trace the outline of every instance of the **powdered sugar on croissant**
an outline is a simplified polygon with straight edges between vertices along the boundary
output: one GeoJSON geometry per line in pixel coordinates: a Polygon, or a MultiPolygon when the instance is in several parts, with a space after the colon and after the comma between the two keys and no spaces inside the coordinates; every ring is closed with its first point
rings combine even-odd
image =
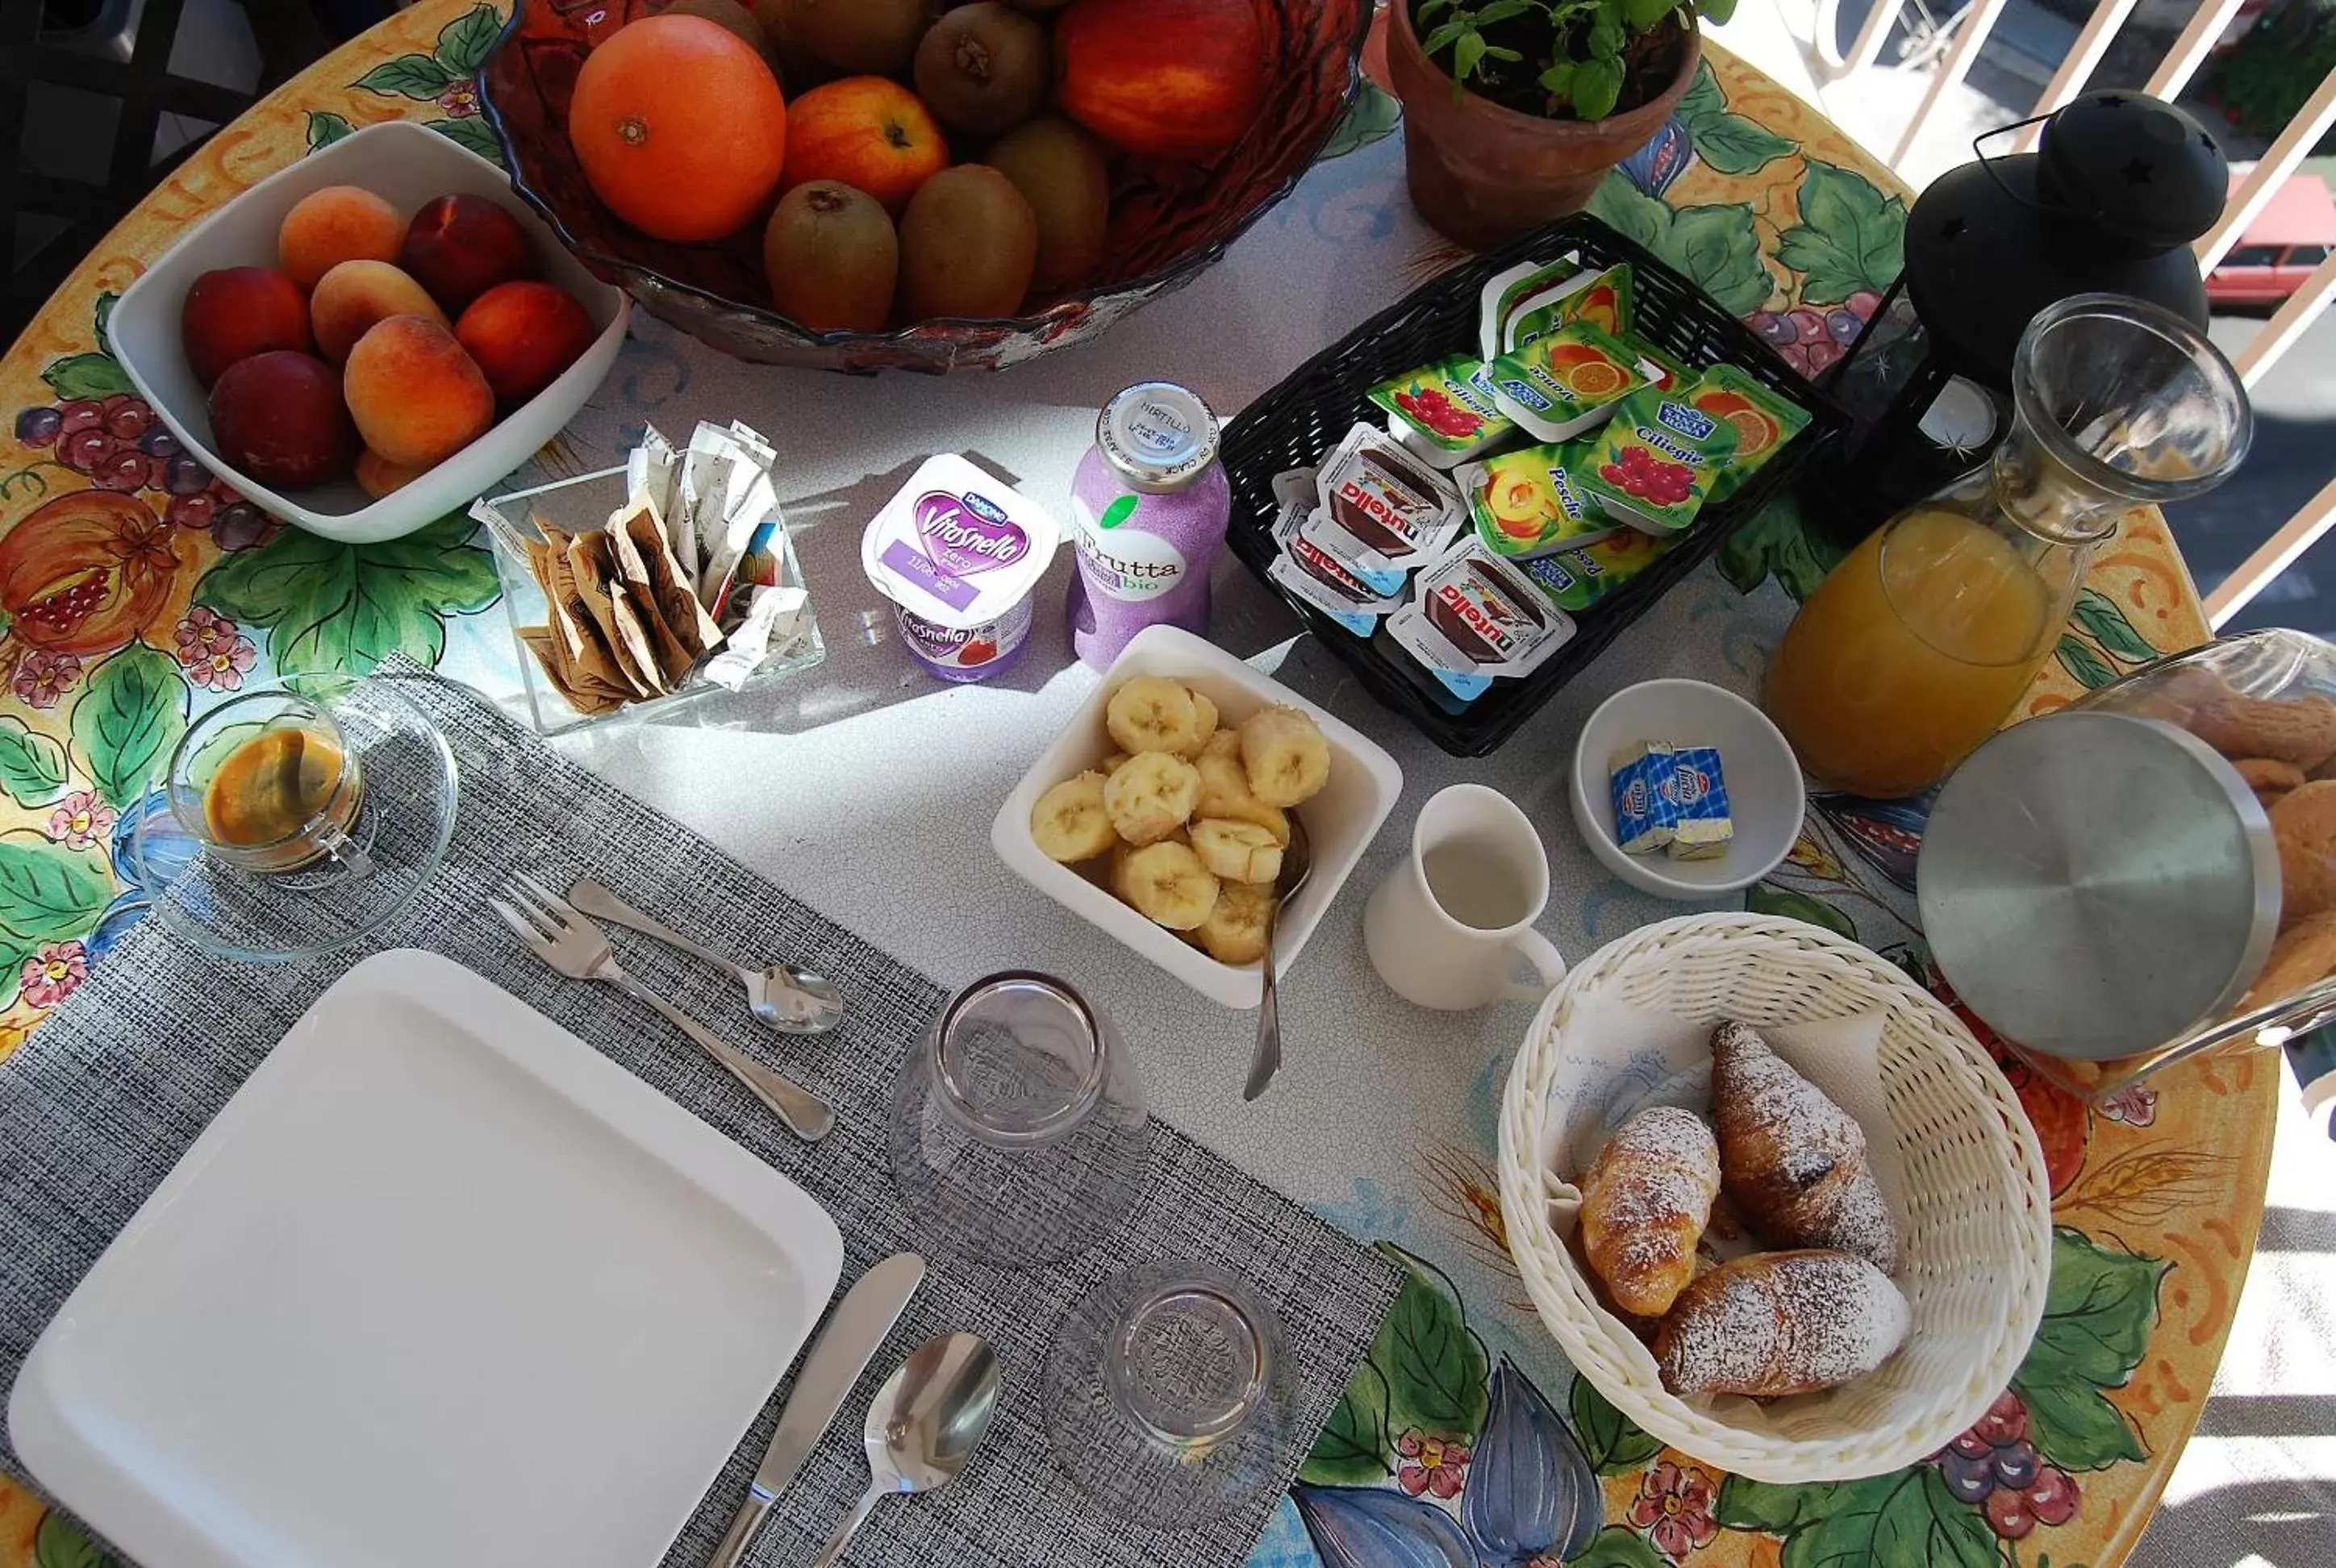
{"type": "Polygon", "coordinates": [[[1581,1216],[1582,1251],[1618,1306],[1627,1312],[1651,1317],[1665,1312],[1693,1275],[1697,1248],[1719,1184],[1719,1152],[1710,1129],[1692,1112],[1671,1106],[1652,1106],[1634,1114],[1611,1137],[1583,1180],[1581,1216]]]}
{"type": "Polygon", "coordinates": [[[1662,1323],[1653,1350],[1665,1387],[1677,1394],[1728,1394],[1768,1398],[1811,1392],[1848,1381],[1878,1368],[1903,1343],[1911,1326],[1907,1302],[1891,1281],[1871,1263],[1844,1251],[1814,1250],[1754,1254],[1705,1272],[1685,1290],[1662,1323]]]}
{"type": "Polygon", "coordinates": [[[1898,1269],[1902,1247],[1900,1226],[1869,1167],[1866,1140],[1857,1122],[1778,1056],[1751,1026],[1730,1020],[1713,1033],[1713,1096],[1724,1184],[1747,1221],[1768,1241],[1787,1247],[1835,1249],[1864,1259],[1887,1274],[1898,1269]]]}

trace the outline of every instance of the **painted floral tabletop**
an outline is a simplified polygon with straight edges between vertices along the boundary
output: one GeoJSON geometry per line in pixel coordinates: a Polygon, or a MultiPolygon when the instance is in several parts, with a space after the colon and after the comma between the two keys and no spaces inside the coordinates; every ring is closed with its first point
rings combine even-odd
{"type": "MultiPolygon", "coordinates": [[[[1637,1432],[1567,1367],[1536,1323],[1504,1248],[1488,1114],[1506,1063],[1495,1056],[1427,1132],[1341,1181],[1292,1169],[1279,1184],[1402,1257],[1413,1275],[1256,1556],[1253,1568],[1712,1568],[1748,1564],[2110,1568],[2132,1551],[2207,1394],[2259,1225],[2279,1072],[2272,1057],[2195,1062],[2094,1109],[2010,1069],[2045,1147],[2056,1200],[2055,1270],[2042,1329],[2015,1382],[1980,1424],[1932,1460],[1885,1476],[1825,1485],[1767,1485],[1722,1475],[1637,1432]]],[[[501,26],[495,9],[466,0],[423,0],[326,59],[219,133],[141,205],[77,270],[0,365],[0,1055],[40,1048],[37,1028],[144,911],[114,868],[133,823],[161,809],[152,779],[192,714],[243,687],[301,670],[365,670],[396,651],[468,678],[511,664],[492,559],[460,516],[390,544],[345,546],[277,527],[177,451],[103,347],[99,328],[115,297],[189,224],[306,151],[380,120],[414,117],[494,158],[471,78],[501,26]]],[[[1893,180],[1812,109],[1716,48],[1673,121],[1601,189],[1591,209],[1680,268],[1812,373],[1838,358],[1897,271],[1905,200],[1893,180]]],[[[1920,805],[1819,797],[1789,862],[1744,901],[1852,934],[1942,990],[1912,916],[1920,805]]],[[[1385,291],[1315,326],[1322,342],[1455,258],[1402,210],[1395,103],[1374,86],[1309,180],[1219,270],[1239,272],[1257,248],[1306,241],[1379,255],[1385,291]]],[[[2195,589],[2161,521],[2138,513],[2106,551],[2022,716],[2207,636],[2195,589]]],[[[1673,595],[1681,659],[1745,675],[1790,609],[1831,560],[1779,505],[1673,595]]],[[[755,374],[665,332],[639,330],[575,443],[613,449],[663,399],[692,384],[747,386],[755,374]]],[[[112,1560],[70,1520],[0,1480],[0,1568],[95,1568],[112,1560]]],[[[1176,375],[1173,326],[1142,333],[1205,294],[1198,286],[1080,354],[1149,353],[1128,371],[1176,375]]],[[[1614,884],[1584,884],[1569,935],[1613,936],[1614,884]]],[[[553,472],[610,462],[546,451],[553,472]]],[[[1243,1161],[1273,1181],[1270,1155],[1243,1161]]]]}

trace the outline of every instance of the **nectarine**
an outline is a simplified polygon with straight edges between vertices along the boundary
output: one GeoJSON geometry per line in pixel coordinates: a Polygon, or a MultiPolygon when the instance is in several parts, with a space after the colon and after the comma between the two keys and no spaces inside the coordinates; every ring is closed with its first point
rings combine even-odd
{"type": "Polygon", "coordinates": [[[367,447],[360,452],[355,465],[355,476],[358,484],[370,498],[380,500],[428,471],[426,466],[393,463],[367,447]]]}
{"type": "Polygon", "coordinates": [[[827,83],[797,97],[789,107],[785,163],[780,184],[783,194],[812,181],[831,180],[855,188],[876,199],[896,220],[922,182],[949,164],[949,150],[944,133],[924,104],[907,87],[881,77],[860,76],[827,83]]]}
{"type": "Polygon", "coordinates": [[[297,489],[320,484],[348,474],[358,450],[357,434],[333,370],[310,354],[277,349],[238,361],[222,375],[209,394],[209,411],[214,439],[221,457],[235,469],[272,488],[297,489]]]}
{"type": "Polygon", "coordinates": [[[358,339],[377,322],[393,315],[421,315],[446,326],[447,319],[429,294],[406,273],[386,262],[365,259],[345,262],[326,273],[317,285],[309,301],[311,321],[320,355],[334,365],[342,365],[358,339]]]}
{"type": "Polygon", "coordinates": [[[301,199],[287,214],[279,229],[278,253],[281,268],[304,290],[311,289],[335,266],[350,259],[395,260],[403,230],[395,209],[376,194],[355,186],[335,186],[319,190],[301,199]]]}
{"type": "Polygon", "coordinates": [[[482,373],[450,331],[427,317],[393,316],[375,325],[355,346],[343,370],[342,389],[365,445],[392,463],[425,468],[445,460],[489,428],[494,417],[493,394],[482,373]]]}
{"type": "Polygon", "coordinates": [[[272,350],[307,351],[311,345],[308,306],[299,287],[282,272],[254,266],[209,270],[194,280],[181,307],[181,343],[195,377],[208,389],[237,361],[272,350]]]}
{"type": "Polygon", "coordinates": [[[423,286],[451,318],[458,316],[475,297],[501,283],[525,277],[531,268],[531,248],[527,234],[510,212],[488,198],[457,193],[425,203],[408,226],[397,258],[404,269],[423,286]]]}
{"type": "Polygon", "coordinates": [[[524,402],[550,385],[591,345],[598,332],[580,303],[566,291],[547,282],[521,280],[499,285],[483,294],[464,310],[456,326],[456,337],[480,368],[498,398],[507,406],[524,402]]]}

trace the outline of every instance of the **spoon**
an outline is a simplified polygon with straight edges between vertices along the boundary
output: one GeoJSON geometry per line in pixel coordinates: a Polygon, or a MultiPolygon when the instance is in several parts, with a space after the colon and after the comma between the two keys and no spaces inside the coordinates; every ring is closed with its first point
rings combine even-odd
{"type": "Polygon", "coordinates": [[[706,948],[637,910],[594,879],[579,878],[568,889],[569,901],[586,914],[647,934],[735,975],[746,989],[749,1009],[760,1020],[782,1032],[799,1035],[818,1034],[833,1028],[842,1021],[845,1008],[831,982],[819,974],[781,961],[764,969],[752,969],[706,948]]]}
{"type": "Polygon", "coordinates": [[[1255,1101],[1270,1085],[1280,1063],[1280,1047],[1276,978],[1275,937],[1282,908],[1303,888],[1312,871],[1309,842],[1302,823],[1293,815],[1290,819],[1290,839],[1283,852],[1268,922],[1262,972],[1262,994],[1256,1042],[1243,1096],[1245,1101],[1255,1101]]]}
{"type": "Polygon", "coordinates": [[[932,1491],[954,1480],[982,1439],[995,1413],[1000,1375],[991,1345],[978,1336],[960,1332],[935,1338],[918,1349],[879,1388],[865,1420],[863,1439],[871,1472],[871,1485],[831,1538],[813,1568],[832,1568],[884,1495],[932,1491]]]}

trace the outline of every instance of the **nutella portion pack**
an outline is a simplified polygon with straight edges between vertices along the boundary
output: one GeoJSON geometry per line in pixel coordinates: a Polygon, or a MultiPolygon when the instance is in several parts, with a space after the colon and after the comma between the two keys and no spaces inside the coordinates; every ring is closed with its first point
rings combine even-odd
{"type": "Polygon", "coordinates": [[[1447,477],[1427,466],[1379,428],[1359,423],[1324,461],[1317,479],[1320,509],[1301,529],[1301,535],[1368,580],[1391,572],[1399,589],[1400,575],[1444,555],[1468,522],[1468,512],[1447,477]]]}
{"type": "Polygon", "coordinates": [[[1471,541],[1417,576],[1413,600],[1389,617],[1386,627],[1392,638],[1464,702],[1482,695],[1495,678],[1519,678],[1533,672],[1576,634],[1575,623],[1517,569],[1471,541]]]}

